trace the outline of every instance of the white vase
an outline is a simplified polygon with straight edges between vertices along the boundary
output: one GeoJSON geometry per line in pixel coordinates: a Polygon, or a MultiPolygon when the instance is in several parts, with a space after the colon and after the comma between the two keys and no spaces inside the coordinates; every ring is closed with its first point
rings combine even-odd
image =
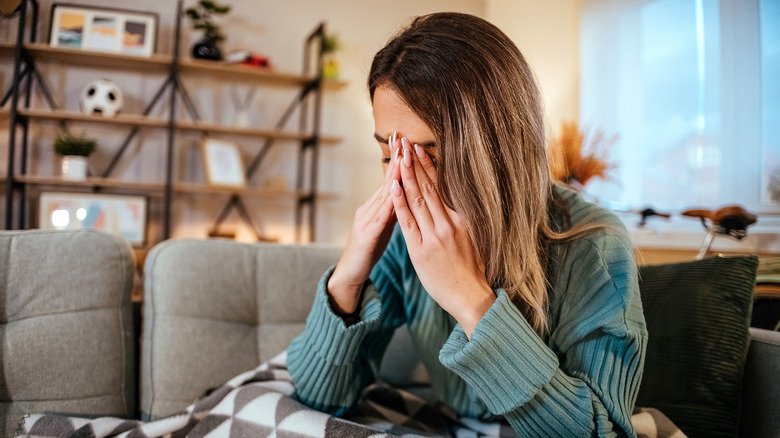
{"type": "Polygon", "coordinates": [[[62,178],[69,180],[87,180],[87,175],[88,163],[87,158],[83,156],[68,155],[62,157],[61,170],[62,178]]]}

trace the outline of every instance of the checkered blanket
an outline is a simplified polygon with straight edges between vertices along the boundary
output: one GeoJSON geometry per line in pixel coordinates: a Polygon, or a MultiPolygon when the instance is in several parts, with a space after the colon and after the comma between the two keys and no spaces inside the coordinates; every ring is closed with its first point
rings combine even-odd
{"type": "MultiPolygon", "coordinates": [[[[408,392],[379,383],[371,385],[365,390],[355,411],[348,419],[334,417],[305,407],[293,398],[294,387],[286,366],[286,352],[257,367],[236,377],[177,414],[150,422],[145,422],[106,417],[93,419],[61,416],[54,414],[39,414],[26,416],[16,436],[41,438],[56,437],[131,437],[135,438],[156,437],[223,437],[286,436],[309,437],[414,437],[425,436],[482,437],[515,437],[515,432],[504,422],[484,422],[473,419],[458,417],[454,410],[443,403],[426,401],[408,392]]],[[[639,437],[682,437],[686,436],[657,410],[640,410],[632,417],[639,437]]]]}

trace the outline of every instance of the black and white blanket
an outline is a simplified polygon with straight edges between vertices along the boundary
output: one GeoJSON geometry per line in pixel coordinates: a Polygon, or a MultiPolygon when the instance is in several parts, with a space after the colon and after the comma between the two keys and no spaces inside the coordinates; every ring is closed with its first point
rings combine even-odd
{"type": "MultiPolygon", "coordinates": [[[[240,374],[177,414],[150,422],[145,422],[106,417],[93,419],[61,416],[54,414],[39,414],[27,416],[21,425],[17,436],[42,438],[55,437],[126,437],[130,438],[163,437],[283,437],[417,437],[421,436],[484,437],[514,437],[516,433],[504,422],[485,422],[457,416],[453,409],[442,403],[426,401],[411,393],[379,383],[372,385],[365,390],[354,413],[349,419],[339,418],[307,408],[293,398],[294,387],[286,366],[286,354],[283,353],[253,370],[240,374]]],[[[632,420],[639,437],[684,437],[685,435],[657,410],[635,410],[632,420]]]]}

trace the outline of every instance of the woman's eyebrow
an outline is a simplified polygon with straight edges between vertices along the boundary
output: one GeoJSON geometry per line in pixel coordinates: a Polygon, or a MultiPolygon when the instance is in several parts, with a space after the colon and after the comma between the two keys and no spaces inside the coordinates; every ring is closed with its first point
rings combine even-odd
{"type": "MultiPolygon", "coordinates": [[[[376,140],[380,143],[388,144],[388,139],[383,137],[380,135],[376,133],[372,134],[376,140]]],[[[435,141],[431,141],[423,144],[418,144],[425,149],[431,148],[436,146],[436,142],[435,141]]]]}
{"type": "Polygon", "coordinates": [[[378,134],[377,133],[373,133],[374,137],[379,143],[382,143],[387,144],[388,142],[388,138],[384,138],[378,134]]]}

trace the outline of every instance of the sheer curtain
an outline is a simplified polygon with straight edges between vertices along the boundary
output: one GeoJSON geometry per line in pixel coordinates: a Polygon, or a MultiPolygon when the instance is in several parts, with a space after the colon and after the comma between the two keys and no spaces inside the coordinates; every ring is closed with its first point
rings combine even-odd
{"type": "MultiPolygon", "coordinates": [[[[780,213],[780,199],[772,199],[771,175],[780,165],[780,0],[583,0],[581,47],[581,126],[620,136],[609,155],[617,166],[609,181],[589,184],[587,192],[606,206],[618,209],[638,209],[648,206],[673,213],[691,207],[715,207],[737,202],[758,213],[780,213]]],[[[700,227],[695,221],[677,219],[673,226],[700,227]]]]}

